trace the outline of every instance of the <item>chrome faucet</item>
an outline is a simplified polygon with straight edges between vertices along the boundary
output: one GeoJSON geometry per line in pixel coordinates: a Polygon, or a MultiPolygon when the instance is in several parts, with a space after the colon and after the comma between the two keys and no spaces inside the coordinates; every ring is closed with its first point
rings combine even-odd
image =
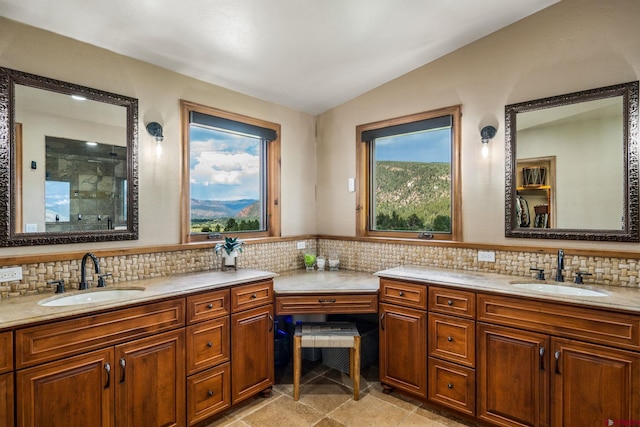
{"type": "Polygon", "coordinates": [[[86,266],[87,258],[91,259],[94,265],[94,272],[100,276],[100,270],[98,260],[96,256],[92,253],[86,253],[83,257],[81,263],[81,279],[79,285],[79,290],[84,290],[88,289],[88,285],[86,279],[86,266]]]}
{"type": "Polygon", "coordinates": [[[563,249],[559,249],[558,251],[557,260],[557,267],[556,276],[555,280],[558,282],[564,282],[563,270],[564,268],[564,253],[563,249]]]}

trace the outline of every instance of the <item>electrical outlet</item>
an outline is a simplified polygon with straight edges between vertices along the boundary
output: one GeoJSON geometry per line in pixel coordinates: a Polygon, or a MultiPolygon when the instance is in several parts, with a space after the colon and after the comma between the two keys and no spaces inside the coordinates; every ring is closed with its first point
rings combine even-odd
{"type": "Polygon", "coordinates": [[[298,250],[303,249],[307,248],[306,247],[306,242],[304,241],[300,241],[298,242],[297,243],[297,248],[298,250]]]}
{"type": "Polygon", "coordinates": [[[485,251],[479,250],[478,253],[478,261],[491,262],[495,262],[495,252],[493,251],[485,251]]]}
{"type": "Polygon", "coordinates": [[[22,267],[13,267],[11,268],[4,268],[0,269],[0,282],[18,281],[22,279],[22,267]]]}

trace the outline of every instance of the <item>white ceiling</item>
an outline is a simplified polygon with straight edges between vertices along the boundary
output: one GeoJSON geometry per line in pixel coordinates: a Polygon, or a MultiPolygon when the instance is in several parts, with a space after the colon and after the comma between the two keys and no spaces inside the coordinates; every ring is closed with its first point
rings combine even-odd
{"type": "Polygon", "coordinates": [[[560,0],[109,0],[0,0],[0,16],[67,36],[236,91],[312,114],[319,114],[493,32],[555,3],[560,0]]]}

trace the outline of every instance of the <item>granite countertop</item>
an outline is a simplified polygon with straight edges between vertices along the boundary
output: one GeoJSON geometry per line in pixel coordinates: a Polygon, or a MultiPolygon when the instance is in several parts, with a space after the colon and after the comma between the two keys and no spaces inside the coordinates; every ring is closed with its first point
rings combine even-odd
{"type": "Polygon", "coordinates": [[[381,277],[410,280],[434,284],[451,285],[476,291],[487,291],[507,295],[536,298],[542,300],[563,302],[608,309],[629,311],[640,314],[640,288],[634,288],[600,285],[577,285],[570,282],[540,281],[533,278],[469,271],[413,266],[402,266],[376,272],[375,275],[381,277]],[[586,296],[554,294],[524,289],[512,286],[517,283],[527,283],[559,285],[586,290],[594,290],[602,292],[607,296],[586,296]]]}
{"type": "Polygon", "coordinates": [[[551,281],[540,281],[530,278],[479,272],[412,266],[401,266],[380,271],[374,274],[344,270],[334,271],[316,271],[296,270],[278,275],[270,272],[248,269],[194,273],[133,281],[113,286],[108,284],[106,290],[144,288],[144,292],[137,293],[130,297],[86,304],[53,307],[41,306],[38,302],[81,293],[87,291],[71,291],[62,295],[42,294],[0,300],[0,330],[33,323],[52,320],[70,316],[86,314],[96,311],[124,307],[131,304],[149,302],[166,298],[185,296],[197,292],[231,286],[248,282],[274,278],[274,289],[277,294],[332,293],[351,293],[355,292],[376,293],[379,288],[378,278],[382,277],[453,286],[476,291],[486,291],[500,294],[534,298],[541,300],[564,302],[615,310],[623,310],[640,314],[640,288],[632,288],[598,285],[577,285],[567,282],[560,283],[564,286],[602,291],[607,296],[583,296],[550,294],[513,287],[515,283],[559,284],[551,281]]]}
{"type": "Polygon", "coordinates": [[[165,298],[182,296],[201,291],[215,289],[253,281],[267,279],[275,277],[276,273],[247,269],[241,269],[237,271],[224,271],[204,272],[139,280],[127,282],[117,285],[108,285],[104,290],[145,288],[143,292],[136,293],[131,297],[77,305],[48,307],[39,305],[38,302],[76,294],[80,294],[87,291],[70,291],[63,294],[55,294],[51,293],[17,297],[0,300],[0,329],[10,328],[31,323],[57,319],[69,316],[85,314],[104,309],[121,308],[130,304],[148,302],[165,298]]]}
{"type": "Polygon", "coordinates": [[[276,294],[333,293],[352,293],[356,292],[376,293],[379,288],[379,280],[374,274],[344,270],[332,271],[317,271],[296,270],[284,273],[277,276],[274,280],[274,290],[276,294]]]}

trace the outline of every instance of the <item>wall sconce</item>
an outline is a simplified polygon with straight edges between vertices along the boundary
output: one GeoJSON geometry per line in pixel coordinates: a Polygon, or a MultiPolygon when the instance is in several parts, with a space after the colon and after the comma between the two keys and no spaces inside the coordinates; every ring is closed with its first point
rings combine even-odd
{"type": "Polygon", "coordinates": [[[492,126],[484,126],[481,131],[482,155],[483,158],[487,158],[489,153],[489,149],[488,144],[491,139],[496,135],[496,128],[492,126]]]}
{"type": "Polygon", "coordinates": [[[156,154],[159,158],[162,154],[162,146],[163,136],[162,132],[163,128],[159,123],[155,122],[151,122],[146,125],[147,132],[156,139],[156,154]]]}

